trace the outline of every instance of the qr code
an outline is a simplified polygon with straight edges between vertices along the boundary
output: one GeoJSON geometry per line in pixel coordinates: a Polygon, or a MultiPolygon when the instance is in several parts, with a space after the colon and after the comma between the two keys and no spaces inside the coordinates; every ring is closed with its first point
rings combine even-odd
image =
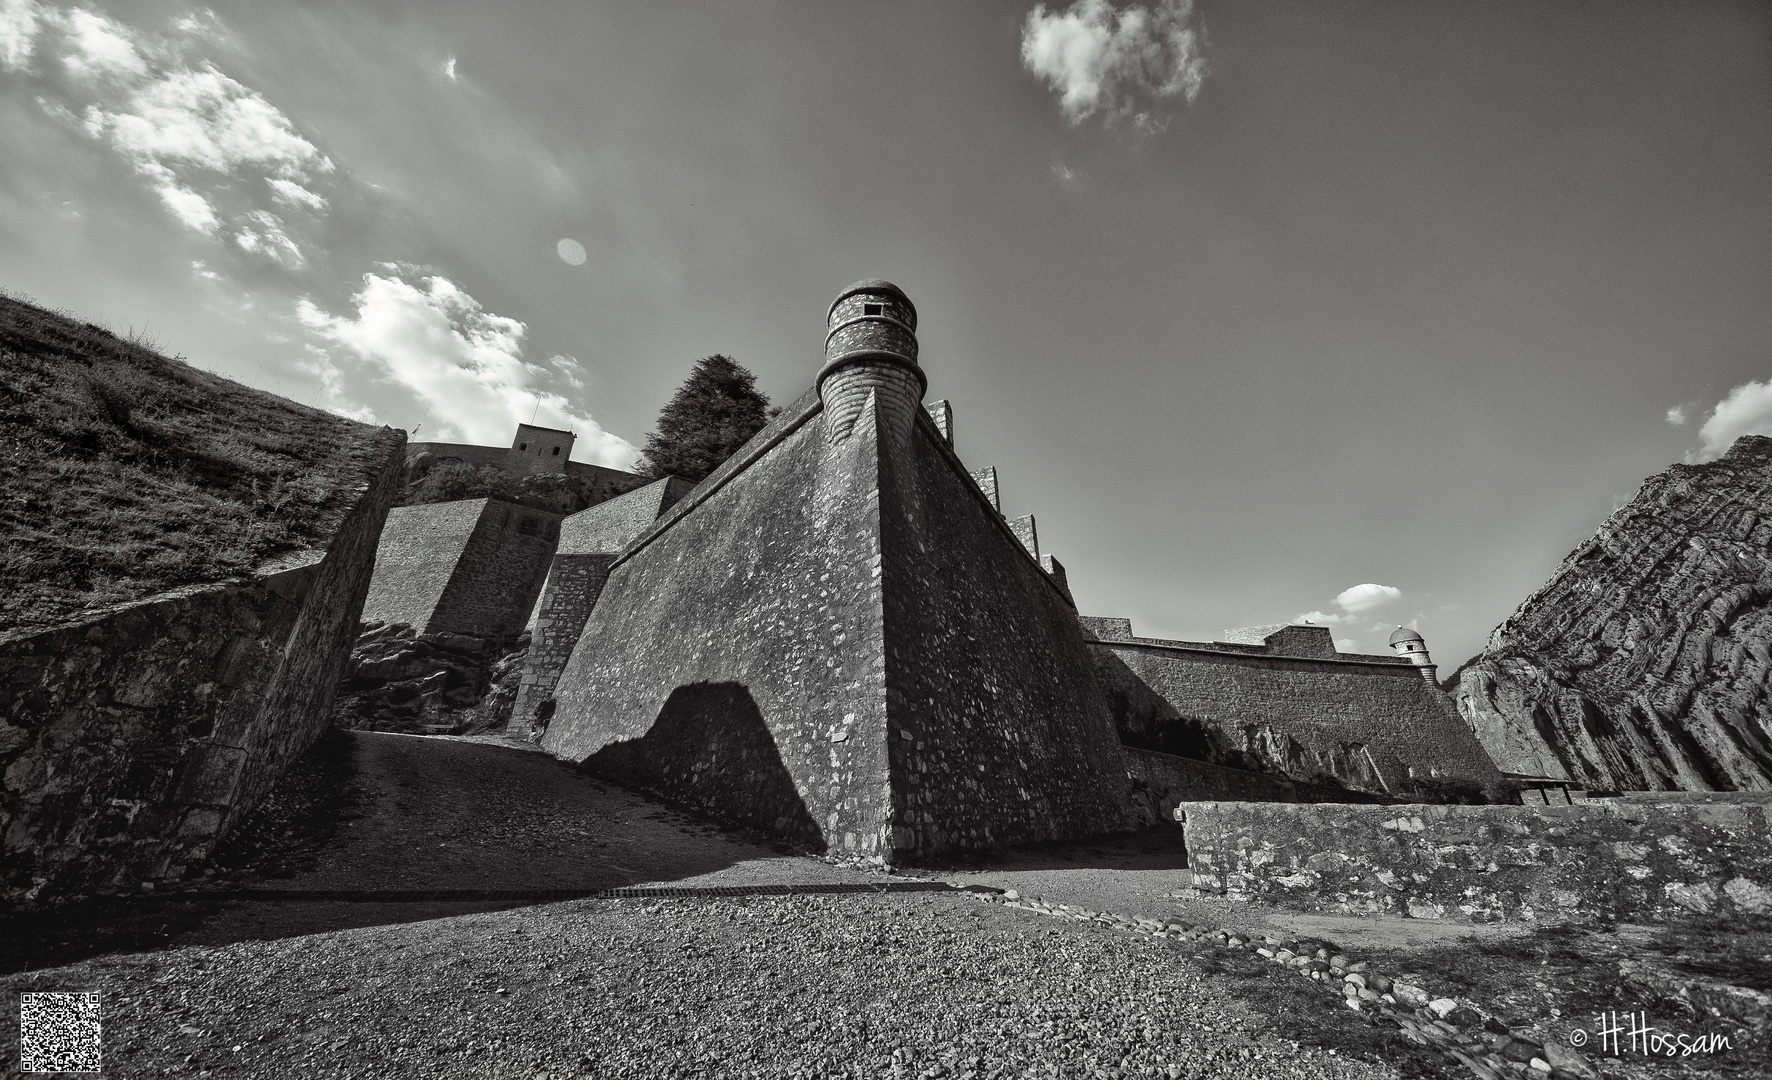
{"type": "Polygon", "coordinates": [[[20,994],[20,1068],[22,1073],[96,1073],[101,1071],[100,1006],[98,992],[43,992],[20,994]]]}

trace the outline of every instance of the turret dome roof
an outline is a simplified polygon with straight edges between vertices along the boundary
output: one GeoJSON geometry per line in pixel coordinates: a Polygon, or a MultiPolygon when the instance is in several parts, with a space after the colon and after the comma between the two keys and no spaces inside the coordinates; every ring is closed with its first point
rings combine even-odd
{"type": "Polygon", "coordinates": [[[1415,630],[1400,626],[1390,635],[1389,644],[1394,645],[1409,641],[1423,641],[1422,636],[1415,630]]]}

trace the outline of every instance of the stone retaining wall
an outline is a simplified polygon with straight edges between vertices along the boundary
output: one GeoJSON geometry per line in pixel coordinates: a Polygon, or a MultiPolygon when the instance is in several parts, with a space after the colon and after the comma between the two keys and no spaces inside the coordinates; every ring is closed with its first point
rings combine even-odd
{"type": "Polygon", "coordinates": [[[1772,916],[1772,794],[1725,793],[1677,800],[1608,799],[1564,806],[1354,805],[1251,802],[1193,802],[1179,804],[1196,888],[1306,911],[1362,914],[1384,912],[1422,918],[1473,921],[1523,920],[1656,922],[1703,915],[1731,918],[1772,916]]]}
{"type": "Polygon", "coordinates": [[[326,550],[297,553],[245,582],[192,586],[98,612],[40,632],[0,635],[0,766],[4,766],[0,827],[4,832],[1,906],[27,905],[102,887],[119,887],[178,874],[266,795],[286,768],[326,727],[337,682],[354,640],[382,523],[398,492],[403,469],[403,434],[385,429],[365,443],[359,484],[346,503],[350,508],[326,550]]]}

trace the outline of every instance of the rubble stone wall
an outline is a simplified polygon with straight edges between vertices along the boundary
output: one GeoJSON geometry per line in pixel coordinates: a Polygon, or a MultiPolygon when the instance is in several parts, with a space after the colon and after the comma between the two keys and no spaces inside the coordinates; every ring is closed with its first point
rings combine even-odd
{"type": "Polygon", "coordinates": [[[1702,916],[1724,919],[1772,916],[1772,794],[1726,793],[1671,799],[1609,799],[1559,806],[1337,805],[1258,802],[1191,802],[1179,804],[1195,887],[1237,899],[1258,900],[1302,911],[1362,914],[1384,912],[1419,918],[1473,921],[1528,920],[1569,921],[1621,920],[1655,922],[1702,916]]]}
{"type": "Polygon", "coordinates": [[[284,771],[325,729],[339,677],[355,637],[382,523],[399,490],[404,461],[402,433],[385,429],[367,440],[359,456],[361,482],[342,496],[347,509],[328,549],[294,554],[248,581],[189,587],[89,615],[49,630],[0,636],[0,763],[5,771],[0,823],[4,836],[4,902],[11,906],[41,903],[103,887],[126,887],[147,879],[178,875],[266,795],[284,771]]]}

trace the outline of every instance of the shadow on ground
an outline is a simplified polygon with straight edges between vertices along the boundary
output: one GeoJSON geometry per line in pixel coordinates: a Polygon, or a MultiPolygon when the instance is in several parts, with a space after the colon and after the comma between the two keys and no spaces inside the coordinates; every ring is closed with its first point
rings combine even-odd
{"type": "Polygon", "coordinates": [[[208,879],[161,894],[100,897],[0,924],[0,973],[64,965],[95,955],[296,936],[350,928],[401,923],[524,906],[508,900],[365,902],[348,900],[242,901],[224,894],[240,889],[323,890],[332,895],[400,890],[599,890],[640,885],[854,884],[868,875],[807,858],[794,858],[759,834],[735,832],[597,779],[532,747],[496,737],[452,738],[334,730],[316,744],[220,850],[208,879]]]}

